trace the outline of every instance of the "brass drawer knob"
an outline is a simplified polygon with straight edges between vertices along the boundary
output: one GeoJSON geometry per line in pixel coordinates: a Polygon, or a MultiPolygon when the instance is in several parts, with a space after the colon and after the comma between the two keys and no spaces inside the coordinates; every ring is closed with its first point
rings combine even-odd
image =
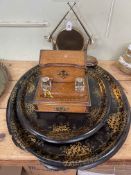
{"type": "Polygon", "coordinates": [[[64,112],[68,111],[68,108],[63,107],[65,106],[59,106],[61,107],[56,107],[56,111],[60,112],[64,112]]]}

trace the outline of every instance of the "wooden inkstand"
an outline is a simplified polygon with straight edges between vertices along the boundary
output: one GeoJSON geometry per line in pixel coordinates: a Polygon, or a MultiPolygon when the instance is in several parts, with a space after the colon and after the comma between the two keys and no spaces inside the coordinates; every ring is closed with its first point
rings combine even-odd
{"type": "Polygon", "coordinates": [[[61,112],[82,113],[87,113],[89,110],[89,106],[91,105],[90,98],[88,83],[86,67],[85,53],[82,51],[67,51],[41,50],[40,55],[40,60],[39,64],[40,68],[40,76],[34,100],[34,104],[37,112],[61,112]]]}

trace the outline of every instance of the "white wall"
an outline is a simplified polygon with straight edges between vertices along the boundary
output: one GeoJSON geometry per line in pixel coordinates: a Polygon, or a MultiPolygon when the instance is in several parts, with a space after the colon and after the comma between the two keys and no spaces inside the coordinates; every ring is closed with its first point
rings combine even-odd
{"type": "MultiPolygon", "coordinates": [[[[66,4],[66,0],[4,0],[0,0],[0,22],[5,21],[15,21],[19,23],[23,21],[39,21],[37,22],[48,21],[49,23],[49,27],[41,28],[18,28],[4,27],[0,27],[0,58],[5,59],[31,60],[39,60],[39,53],[40,49],[51,49],[51,44],[47,42],[44,38],[44,36],[49,34],[58,22],[69,8],[66,4]]],[[[93,35],[95,39],[95,44],[89,47],[88,53],[95,56],[100,59],[116,59],[124,50],[131,41],[131,0],[116,0],[109,30],[109,34],[110,35],[106,36],[106,30],[108,22],[109,14],[112,0],[79,0],[77,5],[76,10],[85,25],[93,35]]],[[[73,17],[74,21],[76,19],[73,17]]]]}

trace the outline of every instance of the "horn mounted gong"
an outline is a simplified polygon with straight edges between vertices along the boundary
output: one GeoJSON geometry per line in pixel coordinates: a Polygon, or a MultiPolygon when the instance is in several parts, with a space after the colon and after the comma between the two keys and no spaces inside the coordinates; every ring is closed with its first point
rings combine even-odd
{"type": "Polygon", "coordinates": [[[92,44],[92,40],[90,35],[89,33],[84,26],[80,19],[76,13],[73,8],[74,7],[76,3],[74,3],[71,7],[70,3],[66,3],[69,5],[70,9],[64,16],[60,21],[53,31],[52,32],[49,37],[48,40],[50,42],[52,41],[54,51],[55,50],[87,50],[88,44],[92,44]],[[61,24],[66,17],[69,13],[71,11],[72,11],[78,21],[83,29],[88,38],[88,39],[85,38],[82,33],[74,29],[70,30],[69,30],[63,29],[65,30],[60,31],[56,37],[53,37],[53,35],[61,24]]]}

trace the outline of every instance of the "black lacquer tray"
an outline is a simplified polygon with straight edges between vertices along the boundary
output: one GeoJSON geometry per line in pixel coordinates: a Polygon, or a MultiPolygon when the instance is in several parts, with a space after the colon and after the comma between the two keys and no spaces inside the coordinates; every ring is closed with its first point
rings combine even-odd
{"type": "Polygon", "coordinates": [[[18,117],[23,127],[27,129],[27,130],[41,139],[53,143],[57,143],[61,144],[66,143],[73,143],[73,142],[82,140],[92,135],[96,132],[104,125],[105,121],[109,115],[110,107],[110,92],[107,84],[102,77],[96,75],[95,73],[95,77],[89,70],[88,73],[89,81],[91,100],[91,105],[90,112],[87,114],[73,113],[36,113],[34,109],[33,103],[35,92],[39,77],[39,73],[30,73],[30,72],[26,74],[26,78],[23,83],[21,88],[18,93],[17,98],[17,109],[18,117]]]}
{"type": "MultiPolygon", "coordinates": [[[[9,131],[15,144],[21,148],[26,150],[37,156],[39,160],[48,165],[52,167],[61,169],[72,168],[90,168],[95,166],[103,162],[108,159],[115,154],[124,142],[127,136],[129,130],[130,122],[131,118],[129,105],[126,97],[119,83],[109,74],[101,68],[97,66],[96,68],[90,68],[89,70],[92,75],[96,74],[103,77],[105,81],[109,83],[109,87],[111,95],[111,103],[109,117],[104,125],[97,133],[90,137],[82,141],[77,142],[70,144],[52,144],[39,139],[35,136],[27,131],[28,130],[23,129],[18,119],[18,115],[16,111],[16,100],[19,90],[24,82],[26,75],[22,77],[22,79],[17,83],[12,92],[10,98],[8,102],[7,111],[7,122],[9,131]]],[[[37,73],[38,66],[28,72],[37,73]]]]}
{"type": "Polygon", "coordinates": [[[1,96],[4,92],[8,83],[8,78],[9,80],[8,73],[7,69],[4,64],[0,62],[0,98],[1,96]]]}

